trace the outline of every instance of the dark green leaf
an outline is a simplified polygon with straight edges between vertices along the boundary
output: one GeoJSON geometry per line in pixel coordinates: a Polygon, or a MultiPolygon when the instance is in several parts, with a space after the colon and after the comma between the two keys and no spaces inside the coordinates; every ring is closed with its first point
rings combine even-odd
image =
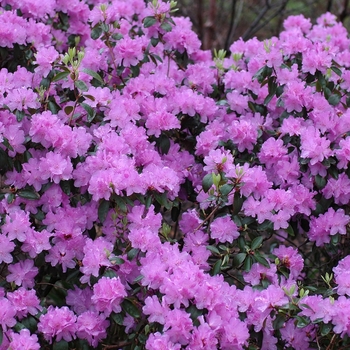
{"type": "Polygon", "coordinates": [[[17,193],[19,197],[26,198],[24,199],[36,200],[40,198],[40,196],[36,191],[32,190],[19,190],[17,193]]]}
{"type": "Polygon", "coordinates": [[[130,300],[126,299],[125,298],[121,305],[123,310],[128,314],[133,317],[135,318],[139,318],[141,315],[141,313],[138,307],[132,303],[130,300]]]}
{"type": "Polygon", "coordinates": [[[69,180],[61,180],[60,182],[60,186],[62,190],[66,195],[70,195],[71,193],[71,181],[69,180]]]}
{"type": "Polygon", "coordinates": [[[68,350],[69,348],[68,342],[67,342],[63,340],[62,340],[58,342],[55,342],[52,347],[53,350],[68,350]]]}
{"type": "Polygon", "coordinates": [[[270,267],[270,265],[267,259],[266,259],[258,253],[256,252],[254,255],[254,259],[260,264],[268,268],[270,267]]]}
{"type": "Polygon", "coordinates": [[[101,28],[103,32],[108,33],[110,31],[110,27],[109,24],[108,24],[104,22],[103,21],[100,25],[100,29],[101,28]]]}
{"type": "Polygon", "coordinates": [[[53,101],[49,101],[48,104],[48,108],[51,112],[53,114],[57,114],[60,109],[60,108],[57,104],[57,103],[53,101]]]}
{"type": "Polygon", "coordinates": [[[98,81],[99,81],[103,86],[104,82],[101,76],[96,72],[92,70],[87,68],[83,68],[82,71],[83,72],[91,76],[98,81]]]}
{"type": "Polygon", "coordinates": [[[249,272],[251,269],[253,262],[252,258],[249,254],[244,261],[243,269],[247,272],[249,272]]]}
{"type": "Polygon", "coordinates": [[[156,200],[159,204],[167,209],[171,209],[172,203],[168,200],[167,195],[164,191],[164,193],[155,193],[154,196],[156,200]]]}
{"type": "Polygon", "coordinates": [[[134,259],[139,252],[139,250],[135,248],[132,248],[129,252],[128,250],[127,257],[129,261],[132,261],[134,259]]]}
{"type": "Polygon", "coordinates": [[[88,91],[88,88],[86,84],[84,84],[86,83],[80,80],[76,80],[78,81],[74,81],[76,82],[74,83],[76,87],[77,88],[82,91],[84,92],[88,91]]]}
{"type": "Polygon", "coordinates": [[[338,104],[341,98],[341,96],[337,94],[331,94],[328,98],[328,100],[327,98],[329,104],[333,106],[339,105],[338,104]]]}
{"type": "Polygon", "coordinates": [[[17,111],[15,111],[16,119],[19,123],[20,122],[22,121],[25,116],[25,115],[24,111],[15,110],[17,111]]]}
{"type": "Polygon", "coordinates": [[[239,267],[243,262],[247,256],[247,254],[245,253],[238,253],[233,256],[233,263],[232,261],[233,267],[239,267]]]}
{"type": "Polygon", "coordinates": [[[167,154],[170,148],[171,144],[169,139],[170,138],[163,134],[161,134],[157,141],[157,144],[159,148],[162,153],[163,154],[167,154]]]}
{"type": "Polygon", "coordinates": [[[10,145],[9,140],[5,137],[3,137],[3,141],[2,144],[11,151],[14,151],[13,147],[10,145]]]}
{"type": "Polygon", "coordinates": [[[160,39],[158,38],[156,38],[152,37],[151,39],[151,43],[153,47],[157,46],[158,42],[159,44],[160,39]]]}
{"type": "Polygon", "coordinates": [[[205,248],[212,252],[216,254],[220,255],[220,253],[218,249],[217,248],[217,247],[210,245],[205,248]]]}
{"type": "Polygon", "coordinates": [[[14,193],[10,193],[7,198],[7,203],[11,204],[15,199],[15,194],[14,193]]]}
{"type": "Polygon", "coordinates": [[[70,115],[72,112],[74,108],[72,108],[74,107],[69,105],[64,108],[64,113],[65,111],[66,115],[70,115]]]}
{"type": "Polygon", "coordinates": [[[297,327],[299,328],[303,328],[310,324],[310,320],[306,317],[302,316],[297,316],[295,317],[297,321],[297,327]]]}
{"type": "Polygon", "coordinates": [[[331,68],[337,75],[341,77],[342,76],[342,72],[338,67],[334,66],[331,67],[331,68]]]}
{"type": "Polygon", "coordinates": [[[238,191],[234,193],[233,208],[233,215],[237,215],[241,210],[245,199],[244,197],[240,195],[239,191],[238,191]]]}
{"type": "Polygon", "coordinates": [[[289,236],[294,237],[295,237],[295,234],[292,226],[290,225],[289,225],[286,230],[286,232],[287,232],[289,236]]]}
{"type": "Polygon", "coordinates": [[[320,325],[321,335],[324,336],[325,336],[330,333],[330,332],[333,328],[332,324],[330,323],[326,323],[328,324],[322,324],[320,325]]]}
{"type": "Polygon", "coordinates": [[[326,186],[327,182],[326,178],[320,175],[316,175],[315,178],[315,182],[318,189],[320,190],[324,188],[326,186]]]}
{"type": "Polygon", "coordinates": [[[258,225],[257,230],[260,231],[265,231],[273,229],[273,223],[271,221],[267,220],[266,219],[263,223],[258,225]]]}
{"type": "Polygon", "coordinates": [[[172,28],[171,24],[167,22],[163,22],[160,27],[166,32],[169,32],[173,29],[172,28]]]}
{"type": "Polygon", "coordinates": [[[109,210],[109,206],[110,204],[108,200],[102,199],[99,206],[98,211],[98,217],[100,222],[103,223],[105,220],[108,214],[109,210]]]}
{"type": "Polygon", "coordinates": [[[153,26],[157,21],[155,17],[151,16],[148,16],[144,18],[143,23],[145,28],[147,28],[153,26]]]}
{"type": "Polygon", "coordinates": [[[112,320],[117,324],[123,326],[124,316],[120,313],[117,314],[113,312],[111,316],[112,320]]]}
{"type": "Polygon", "coordinates": [[[206,175],[205,175],[202,181],[202,187],[204,192],[207,193],[213,184],[213,177],[211,173],[210,173],[206,175]]]}
{"type": "Polygon", "coordinates": [[[121,265],[125,263],[125,262],[122,258],[115,256],[117,257],[113,257],[109,259],[109,260],[117,265],[121,265]]]}
{"type": "Polygon", "coordinates": [[[221,186],[220,186],[219,190],[221,194],[221,195],[225,196],[229,194],[232,190],[234,187],[233,185],[229,184],[225,184],[221,186]]]}
{"type": "Polygon", "coordinates": [[[264,238],[261,236],[256,237],[252,242],[251,245],[251,249],[254,250],[255,250],[261,246],[264,238]]]}
{"type": "Polygon", "coordinates": [[[285,320],[285,316],[282,314],[277,314],[276,318],[273,321],[273,328],[274,330],[278,330],[282,328],[284,326],[285,320]]]}
{"type": "Polygon", "coordinates": [[[53,77],[52,82],[55,82],[63,79],[67,77],[70,73],[68,70],[68,72],[66,71],[62,72],[60,72],[53,77]]]}
{"type": "Polygon", "coordinates": [[[98,25],[94,27],[91,32],[91,38],[94,40],[98,39],[101,35],[103,31],[102,28],[101,29],[99,25],[98,25]]]}
{"type": "Polygon", "coordinates": [[[82,102],[81,105],[87,113],[88,114],[88,118],[87,118],[90,123],[93,119],[94,119],[96,115],[96,111],[89,105],[85,103],[82,102]]]}
{"type": "Polygon", "coordinates": [[[222,260],[220,258],[214,265],[212,269],[212,275],[214,276],[220,273],[221,269],[222,260]]]}
{"type": "Polygon", "coordinates": [[[120,33],[114,33],[116,34],[112,34],[112,38],[117,41],[122,39],[125,37],[120,33]]]}
{"type": "Polygon", "coordinates": [[[3,330],[1,326],[0,327],[0,347],[3,341],[3,330]]]}

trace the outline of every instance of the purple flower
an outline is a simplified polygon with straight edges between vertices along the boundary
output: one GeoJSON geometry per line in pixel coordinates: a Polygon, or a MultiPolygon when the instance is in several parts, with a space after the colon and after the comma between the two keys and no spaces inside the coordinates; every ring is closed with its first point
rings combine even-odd
{"type": "Polygon", "coordinates": [[[239,237],[239,233],[237,225],[231,220],[230,216],[226,216],[222,217],[219,217],[214,220],[210,225],[211,235],[212,238],[217,239],[222,243],[227,242],[232,243],[233,240],[239,237]]]}
{"type": "Polygon", "coordinates": [[[26,288],[33,288],[35,283],[34,278],[38,273],[38,268],[34,266],[34,261],[29,259],[25,259],[27,260],[22,260],[18,263],[9,265],[8,269],[10,273],[5,279],[9,282],[14,282],[18,286],[22,286],[26,288]]]}
{"type": "Polygon", "coordinates": [[[119,278],[115,277],[111,278],[103,277],[93,286],[93,295],[91,299],[96,308],[96,310],[104,313],[104,315],[108,317],[112,312],[118,313],[121,312],[121,303],[123,298],[127,296],[127,294],[124,286],[121,282],[119,278]]]}
{"type": "Polygon", "coordinates": [[[45,339],[51,343],[55,336],[56,341],[63,339],[68,342],[76,338],[76,315],[66,306],[61,307],[63,308],[53,307],[51,304],[48,309],[46,314],[41,315],[39,320],[38,327],[39,332],[43,333],[45,339]]]}
{"type": "Polygon", "coordinates": [[[10,339],[9,348],[9,349],[14,350],[39,350],[41,347],[38,341],[38,338],[36,334],[31,335],[29,330],[27,329],[21,329],[20,333],[9,332],[8,335],[10,339]]]}
{"type": "Polygon", "coordinates": [[[86,339],[92,347],[97,347],[100,341],[107,336],[107,329],[109,326],[110,322],[101,315],[95,312],[91,311],[87,311],[78,316],[77,321],[77,336],[81,339],[86,339]]]}

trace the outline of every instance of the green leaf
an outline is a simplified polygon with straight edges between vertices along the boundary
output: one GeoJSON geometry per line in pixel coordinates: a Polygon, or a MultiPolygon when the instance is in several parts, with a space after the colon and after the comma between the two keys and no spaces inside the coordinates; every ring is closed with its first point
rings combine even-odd
{"type": "Polygon", "coordinates": [[[3,330],[1,326],[0,327],[0,347],[3,341],[3,330]]]}
{"type": "Polygon", "coordinates": [[[123,326],[124,317],[121,312],[117,314],[113,312],[111,315],[112,320],[117,324],[123,326]]]}
{"type": "Polygon", "coordinates": [[[76,82],[74,83],[76,87],[77,88],[82,91],[84,92],[88,91],[88,88],[86,84],[84,84],[86,83],[80,80],[76,80],[78,81],[74,81],[76,82]]]}
{"type": "Polygon", "coordinates": [[[124,299],[124,300],[121,305],[123,310],[128,314],[133,317],[135,318],[139,318],[141,315],[141,313],[138,307],[133,303],[127,299],[124,299]]]}
{"type": "Polygon", "coordinates": [[[324,188],[326,186],[327,182],[326,178],[322,176],[318,175],[316,175],[315,178],[315,183],[318,189],[320,190],[324,188]]]}
{"type": "Polygon", "coordinates": [[[327,98],[329,104],[333,106],[339,105],[338,104],[341,98],[341,96],[337,94],[331,94],[328,99],[327,98]]]}
{"type": "Polygon", "coordinates": [[[251,245],[251,249],[254,250],[255,250],[261,246],[264,238],[261,236],[256,237],[252,242],[251,245]]]}
{"type": "Polygon", "coordinates": [[[214,265],[212,269],[212,276],[214,276],[220,273],[221,269],[222,261],[220,258],[214,265]]]}
{"type": "Polygon", "coordinates": [[[117,265],[121,265],[125,263],[124,259],[121,258],[116,256],[117,257],[110,258],[109,260],[117,265]]]}
{"type": "Polygon", "coordinates": [[[169,139],[170,138],[163,134],[161,134],[157,141],[157,144],[159,148],[162,153],[162,154],[166,155],[168,152],[170,148],[171,144],[169,139]]]}
{"type": "Polygon", "coordinates": [[[273,329],[276,330],[277,330],[281,329],[284,325],[285,321],[285,316],[282,314],[277,314],[277,315],[273,322],[273,329]]]}
{"type": "Polygon", "coordinates": [[[152,16],[148,16],[144,18],[143,23],[145,28],[148,28],[154,25],[157,21],[155,17],[152,16]]]}
{"type": "Polygon", "coordinates": [[[129,261],[131,261],[136,257],[139,252],[139,249],[133,248],[129,251],[128,250],[127,257],[129,261]]]}
{"type": "Polygon", "coordinates": [[[18,196],[23,198],[32,200],[36,200],[40,198],[40,196],[36,191],[32,190],[19,190],[17,193],[18,196]]]}
{"type": "Polygon", "coordinates": [[[73,183],[69,180],[61,180],[59,185],[60,185],[61,188],[64,193],[69,196],[71,193],[71,183],[73,183]]]}
{"type": "Polygon", "coordinates": [[[289,236],[294,237],[295,237],[295,234],[292,226],[290,225],[289,225],[286,230],[286,232],[287,232],[289,236]]]}
{"type": "Polygon", "coordinates": [[[297,321],[297,327],[299,328],[303,328],[310,324],[310,320],[306,317],[296,316],[295,317],[297,321]]]}
{"type": "Polygon", "coordinates": [[[220,255],[220,252],[217,248],[217,247],[211,245],[207,245],[209,246],[206,246],[206,249],[216,254],[220,255]]]}
{"type": "Polygon", "coordinates": [[[239,191],[238,191],[234,193],[233,208],[233,215],[237,215],[241,210],[245,199],[244,197],[240,195],[239,191]]]}
{"type": "Polygon", "coordinates": [[[330,323],[326,323],[328,324],[324,324],[320,325],[321,335],[324,336],[325,336],[330,333],[330,332],[333,328],[332,324],[330,323]]]}
{"type": "Polygon", "coordinates": [[[247,255],[246,253],[239,253],[235,255],[234,254],[232,262],[233,266],[234,267],[238,267],[242,264],[245,259],[246,259],[247,255]]]}
{"type": "Polygon", "coordinates": [[[16,119],[19,123],[20,122],[24,119],[25,115],[25,113],[26,112],[17,110],[15,111],[16,119]]]}
{"type": "Polygon", "coordinates": [[[54,343],[52,349],[55,350],[68,350],[69,348],[68,342],[67,342],[63,340],[62,340],[58,342],[56,342],[54,343]]]}
{"type": "Polygon", "coordinates": [[[91,76],[98,81],[103,85],[104,85],[104,82],[101,76],[96,72],[92,70],[87,68],[83,68],[82,71],[83,72],[91,76]]]}
{"type": "Polygon", "coordinates": [[[56,82],[65,78],[70,74],[70,72],[64,71],[65,72],[60,72],[53,77],[52,82],[56,82]]]}
{"type": "Polygon", "coordinates": [[[152,37],[151,39],[151,43],[153,47],[157,46],[158,42],[159,44],[160,39],[158,38],[156,38],[152,37]]]}
{"type": "Polygon", "coordinates": [[[67,114],[65,115],[70,115],[72,112],[74,108],[74,107],[69,105],[65,107],[64,108],[64,112],[67,114]]]}
{"type": "Polygon", "coordinates": [[[3,137],[3,141],[2,144],[11,151],[14,151],[13,147],[10,145],[9,140],[5,137],[3,137]]]}
{"type": "Polygon", "coordinates": [[[159,204],[167,209],[171,209],[172,205],[172,203],[168,200],[167,195],[165,192],[163,193],[154,193],[154,196],[156,200],[159,204]]]}
{"type": "Polygon", "coordinates": [[[270,265],[267,259],[264,258],[264,257],[257,253],[254,254],[254,259],[260,264],[268,268],[270,267],[270,265]]]}
{"type": "Polygon", "coordinates": [[[96,111],[89,105],[85,103],[82,102],[81,105],[87,113],[88,114],[88,118],[87,118],[90,123],[93,119],[94,119],[96,115],[96,111]]]}
{"type": "Polygon", "coordinates": [[[57,104],[57,103],[53,101],[49,101],[48,104],[48,108],[51,112],[53,114],[57,114],[60,109],[61,109],[57,104]]]}
{"type": "Polygon", "coordinates": [[[103,223],[105,220],[109,211],[109,206],[110,204],[108,200],[102,199],[99,206],[98,211],[98,217],[100,222],[103,223]]]}
{"type": "Polygon", "coordinates": [[[247,272],[249,272],[251,269],[253,262],[252,258],[249,254],[244,261],[243,269],[247,272]]]}
{"type": "Polygon", "coordinates": [[[98,25],[96,25],[92,30],[90,35],[93,40],[97,40],[101,35],[103,31],[101,27],[98,25]]]}
{"type": "Polygon", "coordinates": [[[336,66],[332,66],[331,68],[337,75],[341,77],[342,75],[342,71],[338,68],[336,66]]]}
{"type": "Polygon", "coordinates": [[[172,27],[170,23],[166,22],[163,22],[160,27],[166,32],[168,32],[172,31],[172,27]]]}
{"type": "Polygon", "coordinates": [[[221,194],[221,195],[225,196],[229,194],[232,190],[234,187],[233,185],[229,184],[225,184],[221,186],[220,186],[219,190],[221,194]]]}
{"type": "Polygon", "coordinates": [[[207,193],[213,184],[213,177],[211,173],[210,173],[206,175],[205,175],[202,181],[202,187],[204,192],[207,193]]]}

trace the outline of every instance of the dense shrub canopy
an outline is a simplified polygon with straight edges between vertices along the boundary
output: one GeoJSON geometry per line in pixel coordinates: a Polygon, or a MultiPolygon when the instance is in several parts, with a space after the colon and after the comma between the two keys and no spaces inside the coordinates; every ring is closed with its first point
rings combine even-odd
{"type": "Polygon", "coordinates": [[[0,266],[1,270],[0,305],[1,349],[163,349],[270,349],[348,348],[350,332],[350,265],[348,236],[350,187],[350,91],[350,53],[347,32],[330,13],[321,16],[314,25],[302,16],[288,17],[281,35],[261,42],[256,39],[232,43],[229,58],[224,51],[203,52],[187,18],[172,17],[176,3],[133,1],[3,0],[0,12],[0,175],[0,266]]]}

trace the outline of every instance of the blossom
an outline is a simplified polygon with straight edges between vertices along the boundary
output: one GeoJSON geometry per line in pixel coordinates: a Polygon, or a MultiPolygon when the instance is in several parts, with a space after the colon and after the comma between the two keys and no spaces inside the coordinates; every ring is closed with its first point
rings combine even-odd
{"type": "Polygon", "coordinates": [[[211,223],[210,227],[211,233],[211,237],[217,239],[221,242],[225,242],[227,241],[231,243],[235,239],[239,237],[239,233],[237,225],[231,220],[230,216],[226,216],[222,217],[218,217],[211,223]]]}
{"type": "Polygon", "coordinates": [[[39,350],[41,347],[38,341],[38,338],[36,334],[31,335],[29,330],[27,329],[21,329],[19,333],[10,332],[9,335],[10,340],[11,338],[9,345],[9,349],[14,350],[39,350]]]}
{"type": "Polygon", "coordinates": [[[109,326],[110,322],[101,315],[95,312],[91,311],[87,311],[78,316],[77,321],[77,330],[76,335],[81,339],[87,339],[90,345],[96,348],[100,341],[107,336],[107,329],[109,326]]]}
{"type": "Polygon", "coordinates": [[[16,313],[16,309],[14,308],[12,303],[6,298],[1,296],[0,301],[0,324],[3,330],[6,331],[8,326],[9,327],[13,327],[16,323],[17,322],[15,318],[16,313]]]}
{"type": "Polygon", "coordinates": [[[335,282],[337,286],[336,290],[339,295],[346,295],[350,296],[350,271],[349,267],[350,261],[350,256],[348,256],[339,261],[339,262],[337,266],[333,268],[335,282]]]}
{"type": "Polygon", "coordinates": [[[40,301],[36,295],[35,289],[28,290],[22,287],[13,292],[6,295],[8,299],[13,305],[16,312],[16,317],[21,320],[29,314],[35,315],[43,309],[40,305],[40,301]]]}
{"type": "Polygon", "coordinates": [[[22,260],[15,264],[9,265],[8,269],[10,273],[5,279],[9,282],[13,282],[20,287],[21,285],[26,288],[33,288],[35,283],[34,278],[38,273],[38,268],[34,266],[33,260],[28,259],[22,260]]]}
{"type": "Polygon", "coordinates": [[[121,282],[119,278],[115,277],[111,278],[103,277],[93,286],[93,295],[91,299],[97,311],[103,312],[105,316],[109,316],[112,312],[119,313],[121,310],[121,303],[123,298],[127,296],[127,294],[124,286],[121,282]]]}
{"type": "Polygon", "coordinates": [[[43,333],[45,339],[51,343],[55,336],[56,341],[63,339],[68,342],[76,338],[76,320],[77,318],[71,310],[66,306],[61,307],[61,308],[50,305],[47,310],[47,313],[40,316],[38,326],[38,331],[43,333]]]}

